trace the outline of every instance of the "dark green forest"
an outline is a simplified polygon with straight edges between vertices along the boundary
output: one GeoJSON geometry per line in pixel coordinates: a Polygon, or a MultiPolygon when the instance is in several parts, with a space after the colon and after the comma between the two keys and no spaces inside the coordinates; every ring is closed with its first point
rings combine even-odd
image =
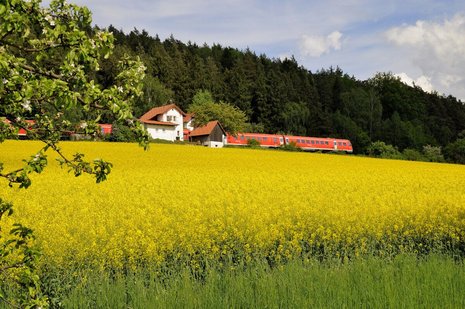
{"type": "Polygon", "coordinates": [[[198,90],[208,90],[216,100],[232,104],[245,112],[255,131],[313,136],[348,138],[353,142],[355,153],[364,153],[373,142],[381,141],[402,151],[408,149],[421,151],[425,145],[444,147],[462,137],[465,132],[465,106],[456,97],[424,92],[420,87],[407,86],[391,73],[379,73],[368,80],[359,80],[337,67],[324,68],[313,73],[297,63],[295,59],[271,59],[265,55],[258,55],[249,49],[241,50],[216,44],[211,46],[179,41],[172,36],[164,41],[136,29],[127,34],[110,25],[116,40],[115,53],[104,63],[98,77],[103,84],[111,83],[117,60],[127,54],[141,57],[147,68],[143,95],[134,107],[136,116],[140,116],[152,107],[165,104],[171,100],[186,111],[198,90]]]}

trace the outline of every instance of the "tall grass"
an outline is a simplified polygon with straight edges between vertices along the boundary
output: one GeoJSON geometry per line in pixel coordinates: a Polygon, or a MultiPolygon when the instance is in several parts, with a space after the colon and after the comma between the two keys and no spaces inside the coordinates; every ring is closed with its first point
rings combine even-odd
{"type": "Polygon", "coordinates": [[[444,256],[432,255],[424,259],[403,255],[390,260],[376,258],[361,259],[342,264],[338,262],[312,263],[294,262],[271,269],[265,264],[260,264],[244,269],[212,270],[203,278],[194,278],[187,270],[164,279],[147,269],[124,275],[92,274],[88,273],[84,281],[73,287],[65,297],[63,305],[68,308],[323,308],[465,308],[465,269],[463,263],[444,256]]]}

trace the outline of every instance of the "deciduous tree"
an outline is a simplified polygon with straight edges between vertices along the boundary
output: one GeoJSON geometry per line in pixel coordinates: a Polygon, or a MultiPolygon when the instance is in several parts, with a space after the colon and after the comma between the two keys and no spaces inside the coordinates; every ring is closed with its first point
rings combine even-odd
{"type": "MultiPolygon", "coordinates": [[[[134,120],[131,111],[132,102],[141,92],[145,67],[138,59],[122,58],[118,65],[119,70],[110,86],[102,87],[95,78],[101,62],[110,55],[113,48],[113,36],[109,32],[91,29],[91,13],[87,8],[69,4],[62,0],[53,0],[48,8],[41,7],[41,0],[2,0],[0,6],[0,141],[17,136],[18,129],[24,129],[29,137],[44,142],[43,147],[25,161],[24,166],[18,169],[10,170],[0,162],[0,176],[11,186],[17,185],[22,189],[31,185],[30,173],[41,173],[48,163],[47,150],[58,152],[60,165],[65,166],[77,176],[85,173],[94,175],[97,182],[105,180],[112,167],[111,163],[98,159],[90,162],[79,152],[70,159],[62,153],[58,145],[63,132],[79,130],[95,137],[99,131],[98,124],[101,114],[111,112],[117,120],[124,122],[132,128],[142,145],[147,145],[147,135],[140,124],[134,120]],[[67,115],[71,111],[83,116],[74,123],[67,115]]],[[[39,279],[35,271],[37,252],[29,245],[34,234],[26,227],[18,224],[10,231],[11,237],[6,236],[7,231],[0,231],[0,298],[18,307],[47,305],[46,299],[40,292],[39,279]],[[2,284],[15,284],[18,289],[12,300],[6,300],[2,284]]],[[[12,214],[12,205],[0,199],[0,219],[12,214]]]]}
{"type": "Polygon", "coordinates": [[[226,131],[232,134],[242,131],[245,127],[247,118],[244,112],[238,108],[227,103],[221,102],[214,102],[213,98],[210,92],[206,91],[199,91],[194,97],[188,111],[194,114],[194,122],[195,126],[201,126],[213,120],[218,120],[226,131]]]}

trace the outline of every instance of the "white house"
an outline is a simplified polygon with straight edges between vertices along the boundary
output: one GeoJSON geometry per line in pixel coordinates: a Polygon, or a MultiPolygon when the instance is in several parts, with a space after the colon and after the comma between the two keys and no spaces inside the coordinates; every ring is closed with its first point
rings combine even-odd
{"type": "Polygon", "coordinates": [[[194,114],[190,113],[187,113],[184,118],[184,129],[186,129],[190,131],[194,130],[194,114]]]}
{"type": "Polygon", "coordinates": [[[150,136],[154,139],[161,139],[171,141],[179,140],[184,141],[183,128],[183,119],[185,114],[179,107],[174,104],[170,104],[153,108],[143,115],[142,115],[140,119],[150,136]]]}

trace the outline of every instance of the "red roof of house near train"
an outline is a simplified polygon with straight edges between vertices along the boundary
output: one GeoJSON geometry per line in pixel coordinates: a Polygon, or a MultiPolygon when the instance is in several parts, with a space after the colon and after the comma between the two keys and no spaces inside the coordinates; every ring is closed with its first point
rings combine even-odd
{"type": "Polygon", "coordinates": [[[161,114],[163,114],[172,109],[176,109],[181,115],[185,116],[186,114],[175,104],[169,104],[162,106],[153,108],[140,117],[140,121],[144,123],[162,125],[170,125],[168,126],[177,125],[174,123],[156,120],[156,117],[161,114]]]}
{"type": "Polygon", "coordinates": [[[218,125],[226,136],[226,132],[223,128],[219,122],[220,121],[214,120],[216,121],[211,121],[206,124],[206,125],[199,127],[195,128],[191,133],[190,131],[190,136],[197,136],[210,135],[214,128],[218,125]]]}
{"type": "MultiPolygon", "coordinates": [[[[25,136],[27,135],[27,131],[25,129],[21,128],[19,128],[18,132],[18,136],[25,136]]],[[[31,127],[35,124],[35,121],[33,120],[25,120],[25,122],[29,124],[30,128],[31,127]]],[[[11,121],[9,119],[5,118],[3,121],[4,123],[11,124],[11,121]]]]}
{"type": "Polygon", "coordinates": [[[190,121],[193,117],[194,114],[192,113],[189,113],[185,114],[185,115],[183,119],[183,122],[186,123],[190,121]]]}

